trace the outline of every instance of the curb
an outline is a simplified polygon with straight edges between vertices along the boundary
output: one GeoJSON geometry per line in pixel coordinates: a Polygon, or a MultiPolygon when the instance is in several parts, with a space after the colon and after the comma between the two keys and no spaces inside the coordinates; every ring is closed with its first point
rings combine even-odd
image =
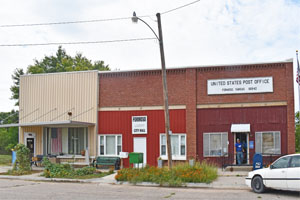
{"type": "Polygon", "coordinates": [[[216,189],[223,189],[240,190],[246,190],[250,189],[246,186],[239,186],[233,187],[232,185],[230,186],[222,186],[214,185],[214,183],[207,184],[205,183],[185,183],[184,185],[180,186],[175,186],[161,185],[156,183],[146,182],[142,182],[134,184],[126,181],[116,181],[116,184],[119,185],[139,186],[154,187],[169,187],[186,188],[199,188],[216,189]]]}
{"type": "MultiPolygon", "coordinates": [[[[52,182],[73,183],[79,183],[98,184],[102,184],[123,185],[134,186],[155,187],[173,187],[173,186],[166,185],[161,185],[156,183],[146,182],[142,182],[134,184],[126,181],[118,181],[114,180],[110,181],[105,180],[105,177],[101,178],[93,179],[72,179],[54,178],[34,177],[14,176],[4,175],[0,175],[0,179],[18,180],[31,181],[52,182]]],[[[213,182],[213,183],[206,184],[208,183],[185,183],[181,186],[176,186],[174,187],[181,188],[198,188],[217,189],[224,189],[239,190],[243,190],[250,189],[245,185],[235,185],[237,186],[229,185],[219,185],[213,182]]]]}

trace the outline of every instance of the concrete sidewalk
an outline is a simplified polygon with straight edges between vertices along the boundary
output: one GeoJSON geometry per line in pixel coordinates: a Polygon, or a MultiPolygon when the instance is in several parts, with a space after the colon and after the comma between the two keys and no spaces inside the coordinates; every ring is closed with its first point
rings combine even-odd
{"type": "MultiPolygon", "coordinates": [[[[209,184],[203,183],[187,183],[182,187],[200,188],[204,188],[227,189],[249,189],[245,184],[245,178],[248,172],[226,172],[219,169],[218,172],[219,177],[216,180],[209,184]]],[[[52,178],[46,178],[41,176],[42,172],[36,173],[30,175],[18,176],[0,175],[0,179],[24,180],[29,181],[41,181],[64,182],[82,183],[99,184],[109,184],[130,185],[134,185],[128,182],[119,182],[114,179],[116,173],[101,178],[89,179],[74,179],[52,178]]],[[[158,187],[160,184],[145,182],[135,184],[138,186],[149,186],[158,187]]],[[[0,166],[0,172],[5,172],[12,167],[6,167],[0,166]]],[[[32,170],[40,170],[40,168],[35,168],[32,170]]]]}

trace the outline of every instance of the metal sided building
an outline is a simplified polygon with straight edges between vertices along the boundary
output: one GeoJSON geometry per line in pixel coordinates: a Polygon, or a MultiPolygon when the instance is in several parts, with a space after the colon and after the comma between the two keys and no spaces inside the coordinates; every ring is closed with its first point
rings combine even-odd
{"type": "MultiPolygon", "coordinates": [[[[167,160],[164,114],[163,107],[163,95],[161,70],[139,70],[137,71],[115,71],[105,72],[91,71],[29,75],[21,76],[20,87],[20,123],[19,142],[34,147],[32,151],[37,155],[55,155],[58,159],[63,160],[76,158],[79,162],[85,159],[80,153],[87,148],[90,157],[101,156],[119,156],[119,152],[144,152],[144,164],[157,165],[157,159],[167,160]]],[[[282,62],[212,66],[203,66],[167,69],[168,96],[169,100],[171,137],[173,160],[177,162],[184,161],[191,159],[205,160],[219,164],[236,164],[234,145],[238,137],[242,142],[245,152],[243,164],[251,164],[254,153],[261,153],[266,156],[272,155],[276,156],[295,152],[294,92],[293,85],[293,64],[291,60],[282,62]]],[[[129,160],[124,158],[124,166],[129,167],[129,160]]]]}

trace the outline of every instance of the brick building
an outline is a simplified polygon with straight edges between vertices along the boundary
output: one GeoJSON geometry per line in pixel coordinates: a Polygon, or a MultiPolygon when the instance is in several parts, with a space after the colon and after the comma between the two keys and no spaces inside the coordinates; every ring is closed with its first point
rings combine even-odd
{"type": "MultiPolygon", "coordinates": [[[[97,156],[118,156],[119,152],[144,152],[144,162],[150,165],[157,165],[157,158],[166,159],[166,139],[164,133],[163,93],[161,75],[161,70],[139,70],[137,71],[122,71],[100,72],[96,71],[64,73],[58,73],[43,75],[27,75],[21,77],[20,98],[20,129],[20,142],[33,146],[33,154],[56,155],[61,161],[75,155],[79,162],[85,159],[79,153],[87,148],[90,158],[97,156]]],[[[238,137],[242,141],[244,150],[244,164],[251,164],[254,153],[261,153],[265,155],[281,155],[295,152],[294,96],[293,81],[293,65],[292,61],[270,63],[242,64],[215,66],[204,66],[168,69],[167,76],[170,116],[170,123],[173,160],[184,161],[192,158],[202,160],[207,160],[221,164],[225,160],[231,164],[236,164],[234,143],[238,137]]],[[[129,160],[124,158],[124,165],[129,166],[129,160]]]]}
{"type": "MultiPolygon", "coordinates": [[[[275,63],[268,63],[216,66],[206,66],[172,69],[167,70],[167,77],[170,112],[170,124],[173,135],[171,136],[173,156],[175,160],[186,160],[192,158],[211,160],[220,164],[220,157],[227,157],[232,163],[236,163],[234,155],[235,151],[234,146],[236,138],[240,138],[245,148],[244,164],[250,164],[252,156],[257,152],[267,155],[286,154],[295,152],[294,107],[293,70],[293,62],[277,62],[275,63]],[[269,82],[265,84],[258,84],[259,80],[269,82]],[[214,86],[218,91],[213,91],[209,95],[207,90],[215,90],[214,86]],[[224,84],[212,86],[212,82],[224,84]],[[237,85],[227,85],[231,83],[237,85]],[[253,90],[249,91],[250,86],[253,90]]],[[[145,70],[140,71],[99,73],[99,100],[98,133],[104,137],[111,134],[120,134],[122,138],[122,151],[131,152],[135,150],[135,138],[141,137],[144,142],[140,142],[142,146],[146,145],[145,149],[139,149],[139,140],[136,147],[141,151],[146,151],[147,164],[156,165],[158,156],[166,160],[164,126],[163,100],[161,74],[160,70],[145,70]],[[147,116],[147,134],[132,134],[132,116],[147,116]]]]}

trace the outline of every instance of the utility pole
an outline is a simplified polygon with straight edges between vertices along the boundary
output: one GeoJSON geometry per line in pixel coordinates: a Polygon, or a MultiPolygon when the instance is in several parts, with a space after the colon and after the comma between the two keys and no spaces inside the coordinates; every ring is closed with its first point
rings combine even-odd
{"type": "Polygon", "coordinates": [[[168,162],[168,166],[170,170],[172,167],[172,154],[171,149],[170,130],[169,112],[168,97],[167,80],[166,75],[165,58],[164,54],[163,39],[161,23],[161,20],[160,13],[158,13],[156,14],[157,18],[158,28],[159,38],[159,42],[161,59],[162,71],[163,91],[164,106],[165,124],[166,140],[167,146],[168,162]]]}
{"type": "Polygon", "coordinates": [[[141,18],[137,17],[135,11],[132,18],[132,22],[137,23],[139,19],[141,21],[149,27],[156,37],[158,39],[159,43],[161,59],[162,71],[163,94],[164,106],[165,126],[166,138],[167,147],[168,161],[168,168],[171,169],[172,167],[172,153],[171,149],[170,130],[169,114],[168,95],[167,82],[166,73],[165,60],[163,44],[163,37],[162,33],[161,20],[160,13],[155,14],[157,15],[158,31],[159,35],[157,35],[153,29],[143,20],[141,18]]]}

